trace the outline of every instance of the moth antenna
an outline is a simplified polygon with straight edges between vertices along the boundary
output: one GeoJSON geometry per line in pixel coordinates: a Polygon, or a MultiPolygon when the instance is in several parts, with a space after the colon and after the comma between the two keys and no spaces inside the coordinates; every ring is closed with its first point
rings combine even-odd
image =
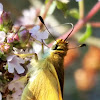
{"type": "Polygon", "coordinates": [[[82,47],[85,47],[87,45],[85,44],[81,44],[81,45],[71,48],[70,48],[67,50],[74,49],[82,47]]]}
{"type": "Polygon", "coordinates": [[[40,20],[45,27],[49,33],[53,38],[56,42],[56,40],[55,39],[48,29],[45,23],[44,22],[43,18],[40,16],[38,16],[40,20]]]}
{"type": "Polygon", "coordinates": [[[68,39],[72,32],[74,28],[73,24],[72,23],[68,23],[66,24],[70,24],[72,27],[70,32],[66,38],[65,37],[65,41],[68,39]]]}

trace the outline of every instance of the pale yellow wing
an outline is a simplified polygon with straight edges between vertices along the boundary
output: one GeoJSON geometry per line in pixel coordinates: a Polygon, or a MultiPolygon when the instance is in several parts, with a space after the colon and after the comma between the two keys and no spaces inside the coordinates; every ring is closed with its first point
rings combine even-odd
{"type": "MultiPolygon", "coordinates": [[[[49,63],[48,65],[47,63],[45,69],[44,67],[39,69],[36,71],[35,72],[32,77],[31,77],[29,82],[26,86],[23,92],[21,100],[62,100],[62,97],[60,87],[59,81],[57,75],[57,74],[53,65],[49,63]]],[[[43,65],[45,65],[44,63],[43,65]]]]}

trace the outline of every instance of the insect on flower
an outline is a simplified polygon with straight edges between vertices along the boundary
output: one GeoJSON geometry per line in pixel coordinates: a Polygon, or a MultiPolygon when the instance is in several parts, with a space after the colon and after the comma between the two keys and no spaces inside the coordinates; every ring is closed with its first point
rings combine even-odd
{"type": "MultiPolygon", "coordinates": [[[[66,42],[66,39],[68,39],[68,38],[73,30],[73,27],[70,33],[69,33],[65,40],[61,39],[56,40],[52,48],[51,49],[50,55],[47,57],[43,59],[42,59],[39,61],[33,59],[32,58],[31,63],[33,67],[30,70],[27,76],[30,76],[28,83],[24,89],[21,97],[21,100],[63,100],[63,95],[64,79],[64,70],[63,66],[64,58],[67,53],[67,51],[71,48],[68,48],[68,42],[66,42]]],[[[42,22],[50,34],[51,34],[45,24],[41,16],[39,16],[40,21],[42,22]]],[[[84,44],[80,45],[77,47],[82,47],[86,45],[84,44]]],[[[72,47],[71,49],[73,49],[72,47]]]]}

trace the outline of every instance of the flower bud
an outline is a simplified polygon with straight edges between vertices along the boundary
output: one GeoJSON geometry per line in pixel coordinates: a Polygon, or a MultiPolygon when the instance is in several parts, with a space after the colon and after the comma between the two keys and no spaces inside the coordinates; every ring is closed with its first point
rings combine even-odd
{"type": "Polygon", "coordinates": [[[7,43],[12,43],[13,41],[14,33],[9,33],[9,35],[7,37],[7,43]]]}
{"type": "Polygon", "coordinates": [[[19,37],[18,34],[13,33],[9,33],[9,35],[7,37],[7,43],[12,43],[17,41],[18,42],[19,41],[19,37]]]}
{"type": "Polygon", "coordinates": [[[1,22],[0,22],[2,26],[3,23],[3,25],[2,31],[9,32],[7,31],[11,30],[12,26],[13,25],[10,17],[10,13],[8,12],[6,12],[4,11],[1,16],[1,22]]]}
{"type": "Polygon", "coordinates": [[[2,31],[3,27],[3,21],[0,15],[0,31],[2,31]]]}
{"type": "Polygon", "coordinates": [[[12,45],[8,43],[4,43],[0,44],[0,51],[5,53],[9,53],[12,49],[12,45]]]}
{"type": "Polygon", "coordinates": [[[18,34],[15,34],[13,38],[14,41],[19,41],[19,37],[18,34]]]}
{"type": "Polygon", "coordinates": [[[3,24],[7,25],[11,19],[10,17],[10,13],[8,12],[3,12],[2,16],[1,16],[3,20],[3,24]]]}
{"type": "Polygon", "coordinates": [[[20,43],[27,43],[30,37],[29,31],[25,28],[21,30],[20,30],[18,34],[19,35],[19,39],[20,43]]]}
{"type": "Polygon", "coordinates": [[[3,24],[3,20],[0,16],[0,25],[3,24]]]}

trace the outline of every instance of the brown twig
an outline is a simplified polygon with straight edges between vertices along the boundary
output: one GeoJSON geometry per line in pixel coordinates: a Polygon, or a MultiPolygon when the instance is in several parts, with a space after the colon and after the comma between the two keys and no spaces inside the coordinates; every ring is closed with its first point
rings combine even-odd
{"type": "MultiPolygon", "coordinates": [[[[47,3],[45,7],[45,11],[43,15],[42,16],[43,19],[45,19],[49,9],[53,1],[54,0],[49,0],[49,2],[47,3]]],[[[42,27],[43,24],[41,22],[38,24],[42,27]]]]}
{"type": "Polygon", "coordinates": [[[84,0],[82,0],[78,3],[79,7],[79,11],[80,19],[84,18],[84,0]]]}
{"type": "Polygon", "coordinates": [[[100,22],[89,22],[89,24],[93,27],[100,27],[100,22]]]}

